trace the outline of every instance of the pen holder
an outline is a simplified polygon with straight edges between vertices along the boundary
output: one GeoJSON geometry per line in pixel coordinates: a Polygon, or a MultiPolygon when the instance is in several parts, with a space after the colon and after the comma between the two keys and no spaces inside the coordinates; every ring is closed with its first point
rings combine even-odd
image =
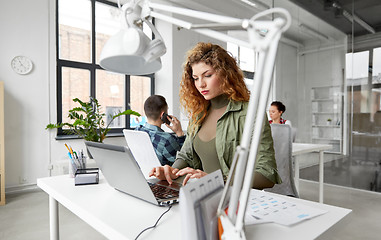
{"type": "Polygon", "coordinates": [[[82,185],[94,184],[98,184],[99,182],[99,168],[88,168],[86,169],[77,169],[75,173],[75,186],[82,185]]]}
{"type": "Polygon", "coordinates": [[[84,158],[77,159],[79,158],[75,159],[70,158],[68,167],[69,177],[74,178],[76,173],[77,169],[86,169],[87,161],[87,157],[82,157],[84,158]]]}
{"type": "Polygon", "coordinates": [[[73,160],[71,159],[70,158],[68,162],[69,166],[68,164],[68,169],[69,177],[74,178],[75,174],[76,169],[77,170],[74,164],[73,165],[73,160]]]}

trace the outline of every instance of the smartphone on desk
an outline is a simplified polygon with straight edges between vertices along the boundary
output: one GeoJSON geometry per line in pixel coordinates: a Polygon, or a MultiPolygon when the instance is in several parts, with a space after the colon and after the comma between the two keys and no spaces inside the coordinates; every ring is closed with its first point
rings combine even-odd
{"type": "Polygon", "coordinates": [[[168,115],[172,120],[172,117],[166,113],[163,113],[162,118],[161,117],[162,122],[167,124],[170,125],[170,122],[167,118],[168,115]]]}

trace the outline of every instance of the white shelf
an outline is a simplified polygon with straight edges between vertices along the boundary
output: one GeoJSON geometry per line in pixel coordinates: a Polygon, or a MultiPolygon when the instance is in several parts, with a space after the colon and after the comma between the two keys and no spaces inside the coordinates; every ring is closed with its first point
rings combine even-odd
{"type": "Polygon", "coordinates": [[[331,98],[330,98],[326,99],[312,99],[312,102],[330,102],[335,100],[331,98]]]}
{"type": "Polygon", "coordinates": [[[312,127],[323,128],[340,128],[340,125],[312,125],[312,127]]]}
{"type": "Polygon", "coordinates": [[[316,140],[332,141],[341,141],[341,139],[329,138],[324,138],[314,137],[311,139],[316,140]]]}
{"type": "Polygon", "coordinates": [[[341,154],[341,152],[331,151],[325,151],[325,153],[337,154],[341,154]]]}
{"type": "Polygon", "coordinates": [[[314,89],[324,89],[325,87],[325,89],[329,88],[327,89],[336,88],[340,88],[340,85],[335,85],[331,86],[316,86],[311,88],[314,89]]]}
{"type": "Polygon", "coordinates": [[[337,112],[313,112],[313,114],[320,115],[327,115],[340,114],[337,112]]]}
{"type": "Polygon", "coordinates": [[[320,86],[318,87],[311,87],[311,102],[312,106],[311,110],[312,116],[311,128],[312,134],[312,138],[313,142],[325,144],[329,144],[333,145],[333,149],[328,152],[339,153],[342,151],[343,138],[342,125],[341,123],[343,118],[342,113],[342,101],[341,86],[320,86]],[[327,119],[332,119],[331,124],[327,125],[327,119]],[[336,125],[336,123],[340,123],[340,125],[336,125]]]}

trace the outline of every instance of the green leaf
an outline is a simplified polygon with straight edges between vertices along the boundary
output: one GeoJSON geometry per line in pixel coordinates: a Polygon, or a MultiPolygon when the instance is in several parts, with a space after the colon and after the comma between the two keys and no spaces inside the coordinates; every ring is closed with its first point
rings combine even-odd
{"type": "Polygon", "coordinates": [[[139,113],[129,109],[127,110],[126,110],[122,112],[121,112],[118,114],[113,116],[112,119],[114,119],[123,115],[134,115],[139,117],[140,116],[141,116],[139,113]]]}
{"type": "Polygon", "coordinates": [[[73,98],[73,102],[78,102],[82,107],[75,107],[69,110],[68,118],[75,121],[72,123],[61,123],[53,124],[49,123],[46,127],[47,130],[57,128],[61,128],[65,126],[70,129],[63,129],[64,134],[76,134],[80,137],[88,141],[101,142],[106,138],[106,136],[110,129],[109,128],[110,123],[116,118],[125,115],[130,115],[141,116],[139,113],[129,109],[119,113],[115,115],[110,115],[111,120],[105,128],[104,118],[106,114],[101,112],[101,106],[96,98],[90,97],[88,102],[84,102],[77,98],[73,98]]]}

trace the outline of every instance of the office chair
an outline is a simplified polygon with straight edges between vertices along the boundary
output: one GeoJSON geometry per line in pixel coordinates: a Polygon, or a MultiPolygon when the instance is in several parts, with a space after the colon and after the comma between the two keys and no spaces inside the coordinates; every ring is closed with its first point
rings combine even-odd
{"type": "Polygon", "coordinates": [[[285,124],[270,124],[271,128],[274,146],[276,163],[277,163],[278,172],[282,180],[282,184],[277,184],[272,188],[265,189],[265,191],[272,192],[276,193],[290,196],[299,197],[298,193],[295,186],[294,179],[294,174],[292,162],[292,130],[290,126],[285,124]]]}
{"type": "Polygon", "coordinates": [[[296,138],[297,128],[291,127],[292,137],[292,142],[295,142],[296,138]]]}

